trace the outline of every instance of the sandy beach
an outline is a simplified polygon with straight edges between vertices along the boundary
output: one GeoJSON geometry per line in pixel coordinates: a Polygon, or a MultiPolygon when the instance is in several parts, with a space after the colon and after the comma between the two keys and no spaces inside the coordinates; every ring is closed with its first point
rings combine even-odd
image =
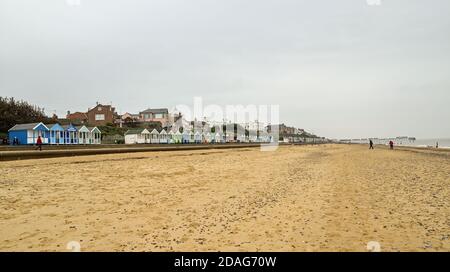
{"type": "Polygon", "coordinates": [[[82,251],[366,251],[368,241],[379,241],[382,251],[450,251],[450,152],[436,152],[429,150],[389,150],[379,147],[370,152],[366,145],[321,145],[317,146],[283,146],[274,152],[261,152],[258,148],[134,153],[0,162],[0,251],[67,251],[66,246],[69,241],[79,241],[82,251]]]}

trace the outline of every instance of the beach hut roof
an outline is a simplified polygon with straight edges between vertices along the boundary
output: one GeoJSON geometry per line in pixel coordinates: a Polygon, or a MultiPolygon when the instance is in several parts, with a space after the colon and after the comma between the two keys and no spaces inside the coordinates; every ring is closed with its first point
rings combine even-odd
{"type": "Polygon", "coordinates": [[[65,125],[61,126],[65,129],[63,130],[73,131],[77,131],[77,128],[71,124],[67,125],[65,125]]]}
{"type": "Polygon", "coordinates": [[[77,130],[81,132],[90,132],[90,130],[84,125],[80,126],[76,126],[77,130]]]}
{"type": "Polygon", "coordinates": [[[142,134],[150,134],[149,130],[146,128],[144,128],[141,133],[142,134]]]}
{"type": "Polygon", "coordinates": [[[100,133],[101,133],[100,129],[97,128],[99,127],[87,127],[90,131],[91,132],[95,132],[93,131],[100,133]]]}
{"type": "Polygon", "coordinates": [[[161,134],[166,134],[168,133],[164,130],[166,129],[162,129],[160,133],[161,134]]]}
{"type": "Polygon", "coordinates": [[[140,134],[146,129],[140,128],[133,128],[135,129],[130,129],[125,132],[125,136],[126,135],[140,134]]]}
{"type": "Polygon", "coordinates": [[[185,135],[189,135],[189,132],[186,130],[184,130],[182,134],[185,135]]]}
{"type": "Polygon", "coordinates": [[[154,128],[151,132],[151,134],[159,134],[159,132],[155,129],[154,128]]]}
{"type": "Polygon", "coordinates": [[[200,133],[201,132],[197,131],[196,130],[195,135],[200,135],[200,133]]]}
{"type": "Polygon", "coordinates": [[[181,135],[181,134],[178,130],[177,132],[176,130],[175,135],[181,135]]]}
{"type": "Polygon", "coordinates": [[[175,134],[174,133],[171,129],[168,134],[171,135],[175,134]]]}
{"type": "Polygon", "coordinates": [[[65,129],[58,123],[53,123],[55,124],[45,124],[46,127],[50,129],[48,130],[58,130],[60,131],[65,129]]]}
{"type": "Polygon", "coordinates": [[[31,123],[21,124],[17,124],[8,130],[9,131],[27,130],[33,130],[37,128],[41,125],[48,130],[49,130],[47,126],[46,126],[41,122],[37,123],[31,123]]]}

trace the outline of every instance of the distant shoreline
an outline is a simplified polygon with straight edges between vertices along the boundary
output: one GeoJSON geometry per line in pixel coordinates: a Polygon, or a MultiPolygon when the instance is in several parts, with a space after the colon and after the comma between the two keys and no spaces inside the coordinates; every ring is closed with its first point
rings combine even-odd
{"type": "MultiPolygon", "coordinates": [[[[446,152],[450,152],[450,147],[440,147],[438,148],[430,146],[414,146],[402,145],[398,145],[393,147],[396,149],[403,150],[418,150],[429,151],[446,152]]],[[[388,148],[388,146],[384,144],[375,144],[375,147],[388,148]]],[[[347,143],[345,144],[356,145],[368,145],[365,143],[347,143]]]]}
{"type": "MultiPolygon", "coordinates": [[[[450,138],[430,138],[428,139],[417,139],[412,141],[403,139],[392,139],[394,141],[394,145],[400,147],[400,146],[405,147],[429,148],[436,149],[436,143],[438,143],[438,149],[450,149],[450,138]]],[[[341,143],[364,144],[369,144],[369,139],[356,139],[345,141],[341,139],[341,143]]],[[[387,145],[391,139],[379,139],[371,138],[375,145],[387,145]]]]}

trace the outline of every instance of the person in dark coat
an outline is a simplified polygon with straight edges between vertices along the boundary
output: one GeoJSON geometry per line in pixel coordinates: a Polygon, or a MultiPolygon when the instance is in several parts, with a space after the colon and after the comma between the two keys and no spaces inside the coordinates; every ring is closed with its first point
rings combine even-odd
{"type": "Polygon", "coordinates": [[[369,145],[369,149],[374,149],[373,142],[370,138],[369,145]]]}
{"type": "Polygon", "coordinates": [[[393,150],[394,148],[394,142],[391,140],[389,143],[390,149],[393,150]]]}

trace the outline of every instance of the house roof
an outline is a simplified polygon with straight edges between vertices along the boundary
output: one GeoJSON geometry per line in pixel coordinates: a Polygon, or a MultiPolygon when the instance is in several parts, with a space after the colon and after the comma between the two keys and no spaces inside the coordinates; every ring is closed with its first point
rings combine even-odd
{"type": "Polygon", "coordinates": [[[105,109],[110,109],[111,112],[115,113],[115,107],[114,107],[111,105],[97,104],[95,107],[91,108],[88,109],[88,113],[92,111],[97,109],[98,107],[107,108],[105,109]]]}
{"type": "Polygon", "coordinates": [[[168,114],[168,109],[166,108],[153,109],[149,108],[150,109],[147,109],[139,113],[164,113],[168,114]]]}
{"type": "Polygon", "coordinates": [[[25,124],[17,124],[8,130],[9,131],[27,130],[32,130],[36,127],[41,124],[45,126],[48,129],[43,123],[27,123],[25,124]]]}
{"type": "Polygon", "coordinates": [[[139,114],[134,114],[126,112],[126,113],[123,114],[122,113],[121,118],[124,118],[124,116],[128,116],[127,115],[135,118],[139,118],[139,114]]]}
{"type": "Polygon", "coordinates": [[[87,114],[83,112],[73,112],[75,113],[71,113],[66,116],[67,119],[88,119],[87,114]]]}

